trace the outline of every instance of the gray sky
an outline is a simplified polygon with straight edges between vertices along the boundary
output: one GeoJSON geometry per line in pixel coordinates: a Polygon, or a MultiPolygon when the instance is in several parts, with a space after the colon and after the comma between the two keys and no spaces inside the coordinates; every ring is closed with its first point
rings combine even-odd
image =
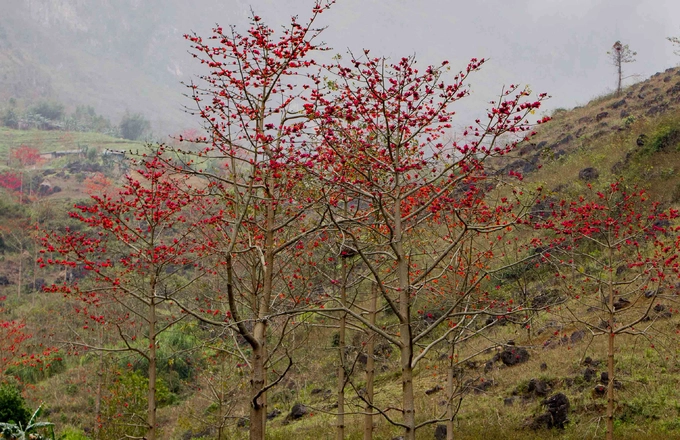
{"type": "MultiPolygon", "coordinates": [[[[370,48],[372,55],[386,55],[396,58],[415,53],[421,65],[449,60],[456,71],[465,66],[471,57],[486,58],[490,61],[471,80],[474,97],[461,107],[461,113],[476,112],[505,85],[512,83],[528,84],[534,92],[546,92],[552,96],[545,109],[583,105],[593,98],[615,89],[615,71],[606,53],[616,40],[620,40],[638,53],[636,62],[624,66],[624,75],[639,75],[639,80],[680,63],[680,57],[673,54],[673,45],[664,38],[671,36],[680,36],[680,2],[676,0],[521,0],[514,1],[486,0],[471,1],[444,0],[339,0],[330,10],[322,15],[321,23],[329,28],[324,33],[324,40],[338,53],[344,53],[348,47],[354,50],[370,48]]],[[[284,18],[296,13],[302,18],[307,16],[309,0],[251,1],[250,6],[269,23],[284,22],[284,18]]],[[[240,6],[242,21],[248,8],[244,1],[240,6]]],[[[630,77],[625,84],[630,84],[636,80],[630,77]]]]}
{"type": "MultiPolygon", "coordinates": [[[[616,82],[615,70],[606,53],[618,39],[638,53],[636,62],[625,66],[625,75],[641,80],[680,63],[666,37],[680,35],[680,0],[476,0],[340,0],[320,17],[319,26],[328,26],[322,37],[336,54],[371,49],[371,56],[384,55],[395,59],[415,54],[421,66],[449,60],[455,72],[466,66],[472,56],[490,60],[470,81],[474,95],[456,104],[461,126],[484,113],[487,102],[495,97],[505,84],[527,84],[535,91],[553,95],[543,109],[570,108],[612,91],[616,82]]],[[[182,113],[182,105],[189,105],[181,81],[190,81],[189,73],[199,68],[187,52],[189,45],[181,36],[193,30],[206,37],[216,22],[225,27],[232,24],[245,33],[251,8],[271,26],[288,24],[291,15],[299,15],[301,22],[310,15],[313,0],[109,0],[0,0],[0,43],[17,49],[11,60],[28,59],[13,66],[17,83],[34,73],[29,61],[41,62],[42,76],[52,78],[56,95],[69,105],[88,104],[117,121],[125,109],[143,113],[159,127],[157,133],[177,132],[181,126],[196,120],[182,113]]],[[[8,90],[0,77],[0,92],[8,90]]]]}

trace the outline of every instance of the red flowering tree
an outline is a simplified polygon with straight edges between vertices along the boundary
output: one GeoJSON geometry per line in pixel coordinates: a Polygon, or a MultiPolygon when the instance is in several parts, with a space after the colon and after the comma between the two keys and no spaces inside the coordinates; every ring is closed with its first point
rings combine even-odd
{"type": "Polygon", "coordinates": [[[61,292],[74,300],[73,309],[84,321],[75,336],[74,344],[85,348],[116,353],[132,353],[147,364],[148,385],[146,418],[131,413],[125,423],[135,427],[134,433],[148,439],[157,438],[156,427],[157,343],[159,336],[186,315],[177,314],[170,308],[171,302],[191,285],[195,277],[194,267],[201,257],[203,245],[195,240],[193,233],[200,225],[193,207],[196,191],[187,192],[186,176],[176,176],[156,155],[141,161],[136,172],[126,177],[126,183],[117,195],[92,195],[89,203],[79,206],[70,215],[85,227],[79,232],[68,230],[64,233],[55,233],[45,238],[43,256],[38,260],[41,265],[50,264],[83,269],[91,274],[89,278],[79,281],[53,285],[49,290],[61,292]],[[116,335],[114,348],[108,348],[103,345],[100,334],[116,335]],[[103,332],[95,331],[99,325],[103,332]]]}
{"type": "Polygon", "coordinates": [[[586,328],[593,336],[604,335],[608,338],[607,360],[607,439],[613,438],[614,390],[617,375],[615,364],[615,342],[618,335],[626,334],[643,336],[653,341],[653,327],[655,322],[669,312],[669,305],[664,303],[664,297],[674,297],[680,269],[678,228],[673,226],[679,214],[675,209],[665,210],[640,190],[626,191],[618,181],[600,192],[589,186],[585,193],[576,200],[552,203],[550,217],[536,223],[536,227],[551,232],[550,238],[543,242],[542,258],[554,268],[556,283],[574,300],[562,307],[571,321],[586,328]]]}
{"type": "Polygon", "coordinates": [[[402,421],[394,420],[384,409],[377,408],[390,422],[403,428],[405,439],[414,440],[416,429],[440,419],[416,420],[414,400],[413,368],[436,346],[446,340],[467,317],[496,312],[512,313],[515,307],[493,299],[479,288],[492,267],[495,245],[523,216],[520,191],[507,191],[508,198],[489,200],[489,190],[499,184],[487,175],[484,164],[490,158],[507,154],[531,131],[526,117],[540,106],[541,99],[528,101],[528,92],[513,85],[503,92],[498,102],[493,102],[485,120],[478,120],[464,132],[465,142],[448,142],[444,140],[451,127],[454,103],[468,94],[466,83],[469,75],[481,67],[483,60],[474,60],[448,84],[444,80],[448,63],[417,69],[415,58],[407,57],[393,64],[382,58],[371,58],[366,50],[364,59],[352,57],[349,65],[330,66],[334,76],[330,93],[305,106],[310,118],[318,122],[319,147],[309,156],[322,162],[317,175],[324,183],[327,202],[339,229],[346,238],[343,247],[364,261],[384,300],[396,318],[396,326],[388,328],[377,326],[348,306],[339,308],[399,348],[402,383],[402,421]],[[444,337],[434,337],[435,330],[447,325],[444,337]],[[439,305],[436,310],[427,310],[433,302],[439,305]]]}
{"type": "Polygon", "coordinates": [[[37,148],[24,145],[22,145],[16,149],[12,151],[12,158],[18,162],[23,169],[23,167],[32,166],[38,164],[41,160],[40,152],[37,148]]]}
{"type": "Polygon", "coordinates": [[[194,56],[210,70],[200,83],[189,85],[199,115],[205,124],[208,136],[178,139],[192,143],[183,150],[176,147],[173,152],[182,163],[182,172],[202,179],[210,194],[212,223],[203,228],[205,239],[218,259],[214,273],[217,287],[193,304],[182,304],[187,311],[216,326],[227,326],[237,332],[247,343],[252,353],[245,360],[250,377],[250,439],[265,439],[267,391],[282,379],[286,368],[270,376],[274,352],[286,348],[280,342],[289,330],[285,315],[305,304],[305,276],[292,264],[306,246],[305,237],[322,223],[323,217],[312,213],[317,202],[316,187],[308,182],[304,168],[315,165],[309,158],[303,160],[301,153],[307,149],[306,134],[310,120],[301,108],[312,99],[311,94],[321,83],[312,55],[323,47],[316,41],[321,29],[313,29],[313,23],[328,5],[316,4],[308,21],[300,24],[295,17],[279,36],[257,16],[253,16],[250,29],[244,34],[217,27],[207,41],[197,35],[185,36],[192,44],[194,56]]]}
{"type": "Polygon", "coordinates": [[[22,179],[21,174],[16,173],[8,171],[0,174],[0,186],[11,191],[16,192],[20,192],[22,189],[22,179]]]}

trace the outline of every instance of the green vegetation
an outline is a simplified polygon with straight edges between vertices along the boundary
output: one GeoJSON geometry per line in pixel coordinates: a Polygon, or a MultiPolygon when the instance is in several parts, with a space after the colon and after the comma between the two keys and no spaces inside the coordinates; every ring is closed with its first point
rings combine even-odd
{"type": "MultiPolygon", "coordinates": [[[[104,158],[103,150],[147,151],[142,144],[105,135],[113,125],[90,108],[80,107],[70,115],[62,104],[45,101],[23,110],[10,102],[2,114],[0,133],[3,185],[0,203],[0,322],[17,331],[0,342],[0,350],[13,356],[2,372],[22,384],[24,397],[14,385],[0,385],[0,421],[8,436],[20,437],[53,424],[36,421],[42,407],[31,416],[29,409],[44,402],[61,440],[137,438],[147,435],[150,382],[156,385],[158,438],[248,439],[257,345],[248,339],[259,324],[269,326],[258,335],[269,351],[262,365],[267,383],[267,439],[315,439],[335,436],[338,376],[344,377],[345,439],[362,439],[368,382],[368,357],[375,359],[374,404],[393,419],[400,420],[403,377],[403,329],[417,336],[450,308],[451,319],[414,342],[413,403],[418,440],[432,438],[448,404],[456,409],[454,431],[456,439],[576,439],[604,437],[606,399],[597,385],[605,385],[607,338],[594,337],[607,329],[602,299],[587,286],[613,287],[612,276],[641,278],[652,272],[675,283],[673,259],[663,261],[643,233],[625,242],[636,250],[618,258],[622,245],[552,243],[549,226],[536,230],[513,224],[488,236],[471,236],[468,246],[447,257],[443,275],[425,289],[390,304],[388,295],[381,296],[372,324],[371,282],[377,272],[384,287],[404,282],[399,292],[419,288],[418,274],[445,260],[429,261],[424,253],[443,244],[462,224],[430,223],[408,238],[399,262],[409,261],[408,277],[391,276],[389,228],[351,229],[343,224],[348,217],[337,215],[334,226],[343,223],[342,242],[329,238],[338,230],[307,234],[319,225],[307,222],[289,239],[283,226],[272,237],[295,246],[277,248],[275,283],[268,301],[258,302],[264,285],[261,261],[267,253],[258,222],[267,204],[243,205],[249,235],[238,238],[240,267],[229,266],[232,252],[222,251],[238,215],[220,217],[221,211],[244,199],[234,188],[214,183],[228,181],[221,151],[210,160],[210,186],[200,179],[201,166],[195,166],[181,191],[160,201],[143,197],[117,205],[123,209],[115,220],[107,218],[125,174],[145,190],[158,185],[143,180],[127,158],[104,158]],[[155,270],[131,275],[133,264],[123,245],[137,250],[147,243],[151,215],[184,203],[182,196],[192,188],[205,201],[219,193],[223,198],[182,212],[179,222],[158,227],[171,240],[161,243],[151,241],[134,270],[155,270]],[[529,427],[546,410],[543,401],[559,392],[570,400],[569,422],[563,430],[529,427]],[[44,251],[48,232],[86,239],[81,254],[88,258],[57,266],[67,252],[44,251]],[[139,297],[140,289],[152,286],[142,303],[154,306],[153,319],[111,292],[139,297]],[[27,161],[22,146],[42,152],[79,150],[72,156],[27,161]],[[522,347],[530,355],[520,366],[502,360],[502,354],[522,347]],[[128,227],[130,243],[103,239],[121,231],[113,225],[128,227]],[[382,257],[370,271],[356,248],[382,257]],[[67,217],[74,204],[82,204],[87,223],[67,217]],[[413,300],[413,313],[400,316],[391,306],[413,300]],[[307,412],[296,421],[288,416],[296,402],[304,404],[307,412]],[[182,242],[208,243],[181,254],[182,242]],[[58,185],[62,191],[39,194],[37,187],[58,185]],[[341,311],[354,312],[341,332],[341,311]],[[467,277],[480,281],[465,297],[467,277]],[[183,225],[209,225],[195,235],[183,225]],[[93,204],[84,190],[109,201],[93,204]],[[446,386],[450,376],[456,387],[451,397],[446,386]],[[270,308],[260,314],[252,313],[261,303],[270,308]],[[111,229],[90,227],[100,220],[111,229]],[[31,130],[17,129],[31,119],[31,130]],[[342,285],[349,299],[339,299],[342,285]],[[669,272],[654,271],[665,264],[669,272]],[[374,243],[386,239],[384,249],[374,243]]],[[[514,153],[489,163],[490,176],[514,161],[540,164],[519,179],[488,187],[490,201],[518,197],[535,219],[548,220],[558,205],[599,193],[606,197],[609,184],[618,180],[625,191],[640,186],[665,209],[677,209],[680,198],[680,120],[670,84],[658,94],[658,114],[638,94],[673,81],[672,71],[574,110],[557,109],[535,138],[519,145],[514,153]],[[528,197],[543,187],[546,198],[537,205],[528,197]]],[[[617,324],[631,322],[632,310],[643,311],[634,334],[616,334],[614,437],[618,439],[680,439],[680,397],[677,286],[652,280],[637,287],[633,307],[616,315],[617,324]]],[[[127,113],[117,128],[125,139],[139,139],[148,132],[149,122],[139,113],[127,113]]],[[[279,215],[318,185],[319,175],[295,195],[290,189],[305,178],[297,175],[286,183],[286,197],[270,215],[279,215]]],[[[403,435],[403,429],[376,415],[372,435],[379,440],[403,435]]],[[[309,211],[308,218],[317,220],[342,204],[335,200],[323,209],[309,211]]],[[[653,224],[672,240],[676,218],[653,224]]],[[[184,150],[167,161],[187,164],[193,154],[184,150]]],[[[419,214],[425,219],[445,214],[437,207],[419,214]]],[[[358,136],[365,123],[343,127],[358,136]]],[[[458,217],[478,201],[456,206],[458,217]]],[[[460,193],[452,193],[448,204],[459,203],[460,193]]],[[[256,173],[243,173],[242,179],[255,178],[256,173]]],[[[378,196],[369,205],[383,203],[378,196]]]]}

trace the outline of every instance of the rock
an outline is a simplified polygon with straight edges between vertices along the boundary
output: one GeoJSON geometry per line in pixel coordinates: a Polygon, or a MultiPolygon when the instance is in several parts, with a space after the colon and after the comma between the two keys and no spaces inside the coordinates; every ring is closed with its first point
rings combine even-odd
{"type": "Polygon", "coordinates": [[[578,175],[579,179],[586,181],[596,180],[599,176],[599,172],[596,168],[592,167],[588,167],[581,170],[578,175]]]}
{"type": "Polygon", "coordinates": [[[308,410],[306,406],[300,403],[296,403],[291,409],[291,411],[287,417],[286,416],[286,421],[291,421],[298,420],[303,417],[308,413],[308,410]]]}
{"type": "Polygon", "coordinates": [[[645,134],[640,134],[636,140],[636,144],[639,148],[640,147],[644,146],[647,140],[647,135],[645,134]]]}
{"type": "Polygon", "coordinates": [[[540,364],[540,370],[542,371],[546,371],[548,368],[547,363],[544,362],[540,364]]]}
{"type": "Polygon", "coordinates": [[[547,428],[551,428],[564,429],[564,425],[568,422],[568,413],[570,405],[567,396],[562,393],[558,393],[545,400],[543,403],[546,405],[548,412],[551,416],[551,422],[547,428]]]}
{"type": "Polygon", "coordinates": [[[434,439],[437,440],[446,440],[447,434],[447,429],[446,425],[438,424],[435,429],[434,435],[434,439]]]}
{"type": "Polygon", "coordinates": [[[5,275],[1,275],[3,276],[0,276],[0,286],[6,286],[10,284],[9,278],[5,275]]]}
{"type": "Polygon", "coordinates": [[[597,384],[594,388],[592,392],[593,397],[596,398],[600,398],[605,396],[607,392],[607,387],[601,384],[597,384]]]}
{"type": "Polygon", "coordinates": [[[472,385],[473,392],[476,394],[480,394],[486,391],[495,385],[495,381],[493,380],[485,380],[484,378],[480,378],[480,379],[477,383],[472,385]]]}
{"type": "Polygon", "coordinates": [[[513,406],[516,399],[515,395],[510,397],[504,399],[504,405],[507,406],[513,406]]]}
{"type": "Polygon", "coordinates": [[[487,373],[491,372],[493,369],[494,365],[493,361],[487,361],[484,368],[484,372],[487,373]]]}
{"type": "Polygon", "coordinates": [[[531,379],[528,385],[527,392],[535,395],[539,397],[545,397],[552,390],[549,384],[543,380],[537,379],[531,379]]]}
{"type": "Polygon", "coordinates": [[[599,122],[608,116],[608,112],[602,112],[596,115],[596,122],[599,122]]]}
{"type": "Polygon", "coordinates": [[[626,105],[626,101],[627,100],[623,99],[615,102],[609,106],[613,109],[618,109],[618,108],[626,105]]]}
{"type": "Polygon", "coordinates": [[[247,427],[249,424],[249,419],[246,417],[240,417],[237,422],[237,427],[242,428],[247,427]]]}
{"type": "Polygon", "coordinates": [[[570,342],[573,344],[580,342],[585,336],[585,331],[581,330],[577,330],[572,333],[570,337],[570,342]]]}
{"type": "Polygon", "coordinates": [[[665,306],[662,304],[656,304],[653,309],[655,312],[659,313],[665,310],[665,306]]]}
{"type": "Polygon", "coordinates": [[[570,134],[566,136],[559,141],[558,141],[556,145],[558,146],[567,144],[573,140],[574,138],[574,136],[570,134]]]}
{"type": "Polygon", "coordinates": [[[661,104],[652,106],[647,110],[646,115],[652,117],[661,114],[665,113],[668,109],[668,105],[664,103],[661,104]]]}
{"type": "Polygon", "coordinates": [[[540,415],[533,419],[529,426],[532,430],[547,429],[552,423],[552,417],[549,413],[545,413],[540,415]]]}
{"type": "Polygon", "coordinates": [[[500,359],[504,365],[509,366],[520,364],[526,362],[529,358],[529,354],[527,350],[521,347],[506,347],[500,354],[500,359]]]}
{"type": "Polygon", "coordinates": [[[595,378],[596,374],[595,370],[591,368],[588,368],[584,371],[583,376],[583,377],[586,382],[590,382],[595,378]]]}
{"type": "Polygon", "coordinates": [[[618,299],[614,304],[614,310],[621,310],[626,308],[630,306],[632,302],[624,298],[618,298],[618,299]]]}
{"type": "Polygon", "coordinates": [[[432,395],[444,389],[441,386],[437,385],[436,386],[432,388],[425,391],[426,396],[427,395],[432,395]]]}
{"type": "Polygon", "coordinates": [[[676,83],[675,85],[668,89],[666,93],[669,95],[680,93],[680,83],[676,83]]]}
{"type": "Polygon", "coordinates": [[[602,372],[600,376],[600,382],[604,384],[607,384],[609,381],[608,372],[602,372]]]}
{"type": "Polygon", "coordinates": [[[277,417],[281,414],[281,411],[277,409],[272,410],[274,411],[269,412],[266,416],[267,420],[272,420],[277,417]]]}

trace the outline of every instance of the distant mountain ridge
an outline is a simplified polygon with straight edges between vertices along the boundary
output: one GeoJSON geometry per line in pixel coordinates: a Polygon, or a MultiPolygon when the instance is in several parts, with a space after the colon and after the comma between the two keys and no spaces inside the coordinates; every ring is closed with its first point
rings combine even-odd
{"type": "Polygon", "coordinates": [[[29,102],[41,99],[56,99],[70,106],[91,105],[102,114],[117,121],[126,110],[142,113],[153,122],[155,133],[171,134],[198,123],[183,112],[183,106],[190,102],[182,97],[184,89],[180,82],[189,79],[197,67],[187,52],[189,45],[183,40],[183,34],[192,30],[207,32],[217,16],[226,20],[246,10],[231,2],[226,3],[200,0],[191,3],[173,0],[14,0],[3,7],[0,17],[0,106],[10,98],[29,102]]]}

